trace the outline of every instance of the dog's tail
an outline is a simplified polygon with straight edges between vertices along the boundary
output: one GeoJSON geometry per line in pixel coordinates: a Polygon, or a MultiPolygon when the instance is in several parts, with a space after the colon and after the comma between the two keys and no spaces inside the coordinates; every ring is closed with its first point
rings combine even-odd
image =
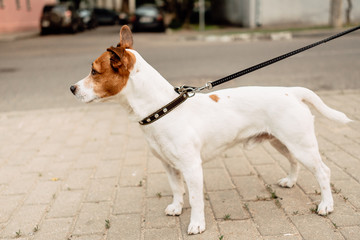
{"type": "Polygon", "coordinates": [[[329,107],[322,101],[318,95],[317,95],[312,91],[306,88],[298,87],[293,87],[292,91],[296,97],[298,97],[300,101],[305,101],[303,102],[309,103],[313,106],[322,114],[326,117],[332,120],[336,121],[340,123],[347,123],[352,122],[352,120],[348,118],[345,114],[339,111],[333,109],[329,107]]]}

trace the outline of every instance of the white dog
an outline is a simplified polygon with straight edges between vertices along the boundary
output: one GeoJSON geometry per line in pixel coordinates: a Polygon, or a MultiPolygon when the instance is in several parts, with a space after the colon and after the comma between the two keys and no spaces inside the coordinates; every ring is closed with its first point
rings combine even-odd
{"type": "MultiPolygon", "coordinates": [[[[325,105],[319,97],[312,91],[301,87],[242,87],[217,91],[208,94],[197,94],[183,103],[166,116],[151,124],[140,126],[147,140],[154,155],[160,159],[165,167],[173,194],[173,201],[165,210],[166,215],[180,215],[182,211],[184,190],[183,177],[188,187],[191,210],[191,219],[188,228],[188,234],[197,234],[205,231],[205,225],[203,191],[203,176],[202,163],[214,158],[236,144],[242,144],[247,145],[268,140],[278,151],[289,159],[291,166],[289,175],[278,182],[281,187],[292,187],[296,183],[299,170],[298,161],[305,165],[315,176],[320,186],[321,192],[321,200],[317,210],[318,214],[325,215],[333,211],[333,200],[330,185],[330,170],[322,161],[318,149],[318,145],[314,131],[314,118],[305,103],[311,104],[321,113],[328,118],[341,123],[346,123],[352,121],[346,115],[325,105]]],[[[132,34],[128,26],[123,26],[120,32],[120,42],[117,48],[105,52],[93,62],[91,74],[71,87],[71,91],[79,99],[84,102],[115,100],[127,108],[132,119],[139,121],[179,96],[171,85],[132,48],[133,43],[132,34]]]]}

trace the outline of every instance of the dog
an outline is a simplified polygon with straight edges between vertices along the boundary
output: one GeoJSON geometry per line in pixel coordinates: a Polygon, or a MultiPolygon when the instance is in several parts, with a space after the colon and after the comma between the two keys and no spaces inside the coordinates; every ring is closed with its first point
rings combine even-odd
{"type": "MultiPolygon", "coordinates": [[[[314,106],[321,114],[330,119],[344,124],[352,121],[343,113],[328,107],[315,93],[308,89],[300,87],[241,87],[221,90],[206,94],[198,93],[174,109],[169,114],[150,124],[140,126],[153,154],[161,160],[166,171],[173,194],[173,202],[164,210],[167,215],[178,215],[182,213],[184,189],[184,179],[187,184],[191,209],[191,217],[188,229],[188,234],[198,234],[205,231],[205,226],[202,163],[210,160],[237,144],[247,146],[267,141],[291,162],[289,175],[279,180],[278,184],[282,187],[292,188],[296,183],[299,171],[299,161],[315,175],[321,190],[321,201],[317,209],[318,215],[326,215],[333,211],[333,201],[330,184],[330,169],[322,162],[314,129],[314,118],[306,104],[314,106]]],[[[117,47],[105,52],[93,62],[90,74],[86,77],[70,87],[72,93],[80,100],[86,103],[95,102],[114,101],[119,103],[127,109],[132,120],[139,121],[179,96],[168,82],[133,49],[133,36],[129,27],[123,26],[120,31],[120,41],[117,47]]]]}

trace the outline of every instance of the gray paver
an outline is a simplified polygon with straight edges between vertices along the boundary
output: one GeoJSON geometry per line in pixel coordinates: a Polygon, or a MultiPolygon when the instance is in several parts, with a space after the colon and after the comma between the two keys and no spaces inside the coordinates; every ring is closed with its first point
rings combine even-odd
{"type": "Polygon", "coordinates": [[[225,190],[234,188],[234,187],[227,172],[224,168],[218,168],[216,169],[204,169],[203,173],[204,177],[205,186],[207,190],[208,191],[212,191],[225,190]]]}
{"type": "Polygon", "coordinates": [[[113,213],[115,214],[132,213],[141,213],[142,211],[142,207],[144,199],[143,200],[144,196],[143,190],[141,187],[133,188],[129,188],[123,187],[125,188],[118,188],[116,195],[116,199],[113,208],[113,213]]]}
{"type": "Polygon", "coordinates": [[[65,191],[60,191],[56,196],[56,198],[47,216],[48,217],[52,218],[71,217],[76,216],[77,213],[79,209],[79,207],[83,198],[84,192],[83,190],[63,190],[65,191]]]}
{"type": "Polygon", "coordinates": [[[99,203],[84,203],[80,211],[79,216],[75,225],[74,232],[74,234],[80,235],[83,234],[91,234],[102,233],[105,229],[105,220],[109,220],[110,208],[110,204],[107,202],[101,202],[99,203]]]}
{"type": "Polygon", "coordinates": [[[0,210],[0,224],[9,220],[12,214],[19,205],[23,203],[24,196],[20,195],[14,196],[4,196],[0,197],[0,206],[7,206],[5,207],[1,207],[0,210]]]}
{"type": "Polygon", "coordinates": [[[106,178],[104,179],[91,179],[90,186],[86,199],[86,201],[93,202],[107,201],[111,201],[115,192],[116,186],[116,178],[106,178]]]}
{"type": "Polygon", "coordinates": [[[162,239],[173,240],[177,240],[181,239],[178,235],[178,230],[175,228],[163,228],[159,229],[146,229],[144,233],[144,239],[147,240],[162,239]]]}
{"type": "Polygon", "coordinates": [[[25,204],[47,204],[54,200],[55,199],[57,190],[59,189],[60,183],[59,181],[48,181],[44,182],[39,182],[36,186],[32,191],[28,198],[26,199],[25,204]]]}
{"type": "Polygon", "coordinates": [[[165,173],[162,173],[158,174],[152,174],[148,175],[147,180],[147,196],[150,197],[154,197],[159,193],[161,193],[162,196],[168,196],[172,194],[169,183],[168,184],[168,179],[165,173]]]}
{"type": "Polygon", "coordinates": [[[233,177],[234,182],[240,193],[240,194],[244,200],[255,200],[259,198],[269,197],[269,193],[266,189],[263,183],[259,180],[258,176],[249,176],[233,177]]]}
{"type": "Polygon", "coordinates": [[[345,238],[345,239],[350,240],[357,240],[359,238],[360,234],[360,227],[358,226],[352,226],[354,227],[350,227],[342,228],[340,230],[341,232],[345,238]]]}
{"type": "Polygon", "coordinates": [[[140,165],[136,165],[138,166],[125,166],[122,168],[119,183],[119,185],[122,187],[138,186],[140,182],[141,181],[145,178],[144,169],[144,167],[140,165]]]}
{"type": "Polygon", "coordinates": [[[263,236],[270,235],[289,234],[293,234],[297,233],[297,231],[293,224],[290,222],[281,209],[277,207],[273,201],[258,201],[256,202],[251,202],[248,204],[250,212],[254,219],[255,223],[257,223],[259,231],[263,236]]]}
{"type": "Polygon", "coordinates": [[[176,218],[178,217],[171,216],[167,216],[163,213],[168,204],[172,203],[172,198],[168,197],[162,197],[160,198],[148,198],[146,201],[146,205],[145,224],[146,228],[152,228],[171,227],[175,227],[176,225],[176,218]]]}
{"type": "Polygon", "coordinates": [[[238,220],[243,219],[245,219],[249,217],[247,213],[243,208],[243,204],[239,195],[235,190],[222,190],[224,191],[210,192],[208,194],[213,208],[214,214],[216,219],[224,219],[226,215],[229,215],[229,218],[238,220]]]}
{"type": "Polygon", "coordinates": [[[28,236],[32,234],[35,226],[40,224],[40,221],[46,210],[47,205],[24,205],[17,211],[16,211],[8,223],[5,227],[0,233],[0,237],[15,237],[17,232],[20,230],[22,236],[28,236]]]}
{"type": "Polygon", "coordinates": [[[67,218],[61,219],[63,218],[60,218],[56,219],[48,219],[44,221],[41,225],[41,229],[37,230],[34,234],[34,240],[50,240],[48,239],[57,240],[65,240],[68,235],[73,219],[71,218],[67,218]]]}
{"type": "Polygon", "coordinates": [[[338,232],[328,219],[327,219],[323,217],[312,214],[313,215],[309,215],[295,216],[291,217],[292,220],[296,226],[300,233],[305,239],[322,240],[334,239],[335,240],[339,239],[343,239],[342,235],[338,232]]]}
{"type": "Polygon", "coordinates": [[[222,236],[224,236],[224,239],[231,240],[240,240],[257,239],[261,239],[261,236],[256,227],[255,223],[251,220],[244,220],[242,221],[224,221],[219,223],[220,231],[222,236]]]}
{"type": "Polygon", "coordinates": [[[122,239],[127,240],[140,239],[141,231],[141,218],[140,214],[126,214],[128,215],[124,215],[112,216],[110,220],[111,224],[106,240],[115,240],[122,239]]]}

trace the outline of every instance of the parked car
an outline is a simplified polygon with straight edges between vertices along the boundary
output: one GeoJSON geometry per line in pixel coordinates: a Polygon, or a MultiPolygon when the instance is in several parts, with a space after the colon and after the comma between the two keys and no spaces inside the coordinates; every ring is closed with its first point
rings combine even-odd
{"type": "Polygon", "coordinates": [[[73,4],[69,3],[50,4],[44,6],[40,22],[41,26],[41,33],[44,34],[54,31],[58,32],[61,31],[68,31],[72,33],[78,32],[83,24],[83,23],[80,17],[73,4]]]}
{"type": "Polygon", "coordinates": [[[81,9],[77,12],[79,12],[79,15],[82,20],[82,22],[84,25],[84,29],[92,29],[97,27],[98,25],[97,19],[95,14],[94,9],[87,9],[83,8],[85,9],[81,9]]]}
{"type": "Polygon", "coordinates": [[[99,25],[115,25],[120,23],[119,13],[116,12],[112,10],[104,8],[94,8],[94,13],[96,18],[99,25]]]}
{"type": "Polygon", "coordinates": [[[150,4],[146,4],[137,8],[134,15],[130,18],[130,22],[132,25],[132,29],[134,32],[139,31],[157,31],[161,32],[165,31],[164,16],[164,15],[160,8],[159,9],[156,5],[150,4]]]}

